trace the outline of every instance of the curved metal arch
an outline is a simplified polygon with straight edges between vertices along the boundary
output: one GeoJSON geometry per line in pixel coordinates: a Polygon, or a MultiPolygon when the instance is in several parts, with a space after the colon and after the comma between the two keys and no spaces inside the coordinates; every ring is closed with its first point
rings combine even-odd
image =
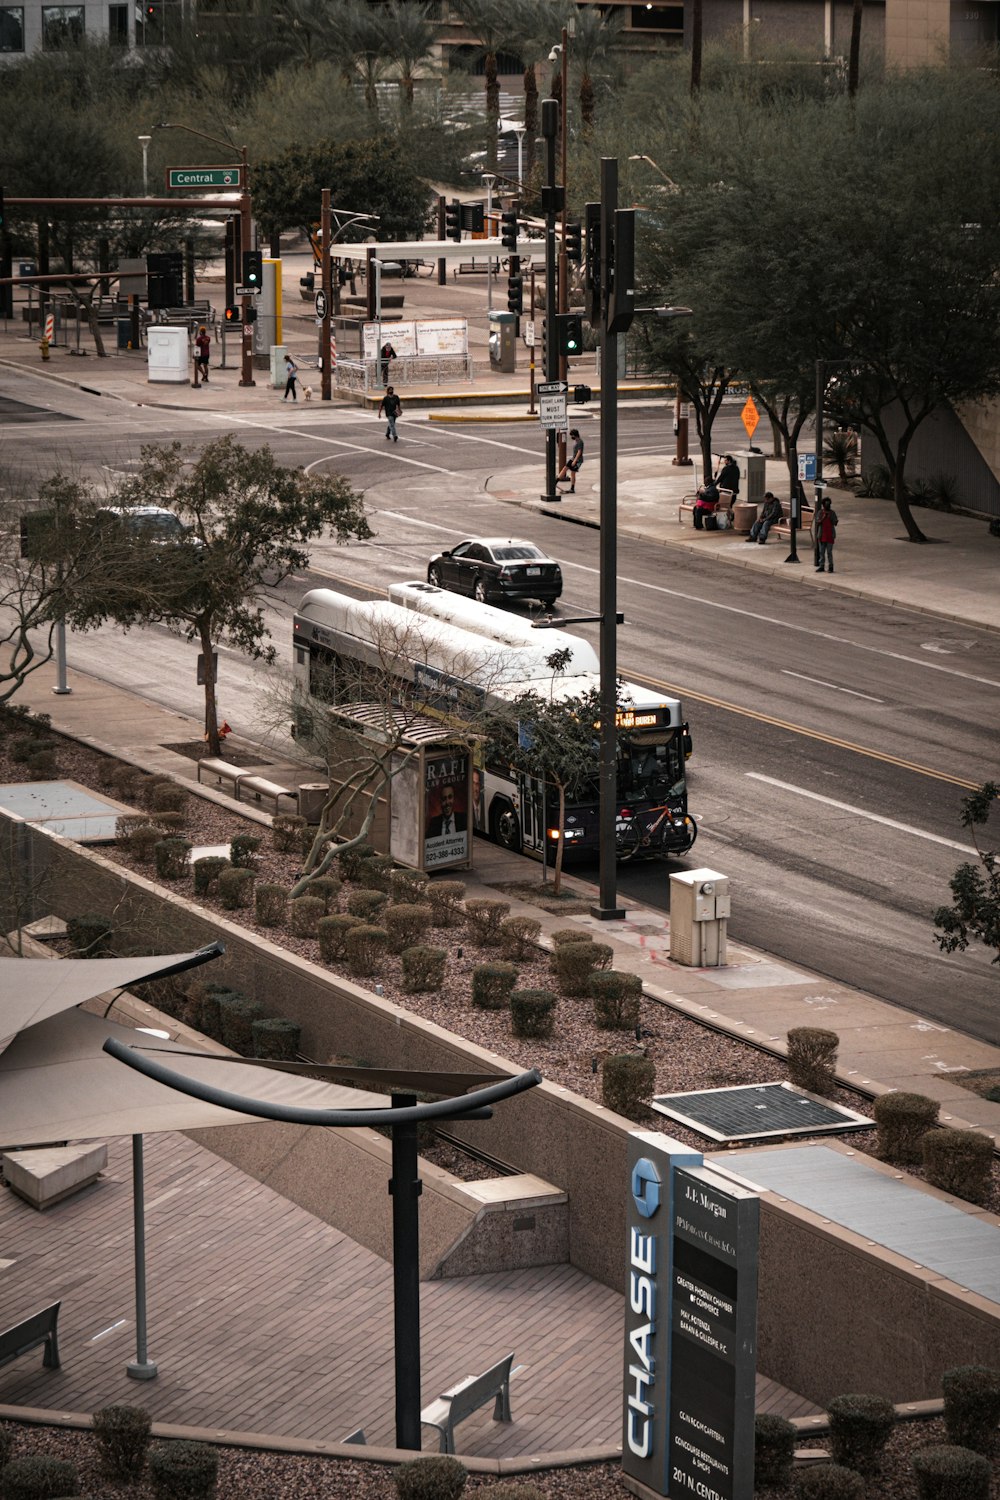
{"type": "Polygon", "coordinates": [[[109,1036],[102,1049],[119,1061],[159,1083],[207,1103],[260,1118],[290,1123],[331,1127],[389,1127],[449,1117],[491,1118],[490,1105],[539,1085],[542,1080],[541,1074],[534,1069],[460,1097],[398,1108],[349,1110],[337,1109],[316,1109],[271,1103],[240,1095],[185,1076],[109,1036]]]}

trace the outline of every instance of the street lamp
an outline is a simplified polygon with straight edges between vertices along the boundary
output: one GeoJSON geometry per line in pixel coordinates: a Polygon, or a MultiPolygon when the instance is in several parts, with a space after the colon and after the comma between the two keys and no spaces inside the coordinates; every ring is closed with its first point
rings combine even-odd
{"type": "Polygon", "coordinates": [[[149,147],[152,137],[148,134],[140,134],[138,138],[142,151],[143,195],[149,197],[148,176],[148,155],[149,147]]]}
{"type": "Polygon", "coordinates": [[[645,154],[629,155],[628,161],[641,161],[646,163],[654,169],[663,179],[671,191],[678,192],[680,188],[663,170],[651,157],[645,154]]]}
{"type": "Polygon", "coordinates": [[[517,137],[518,161],[517,170],[517,174],[519,193],[523,190],[523,141],[526,131],[526,126],[520,125],[515,125],[512,127],[517,137]]]}
{"type": "MultiPolygon", "coordinates": [[[[492,227],[492,192],[497,179],[495,174],[488,172],[482,174],[482,179],[487,192],[486,227],[487,238],[491,237],[492,227]]],[[[487,312],[492,313],[493,269],[492,252],[487,257],[487,312]]]]}
{"type": "MultiPolygon", "coordinates": [[[[159,122],[154,129],[179,129],[228,151],[239,150],[241,162],[240,201],[240,252],[251,249],[252,226],[248,155],[246,145],[236,148],[233,144],[183,124],[159,122]]],[[[251,305],[251,296],[245,295],[241,298],[242,314],[241,387],[253,387],[253,327],[246,318],[251,305]]]]}

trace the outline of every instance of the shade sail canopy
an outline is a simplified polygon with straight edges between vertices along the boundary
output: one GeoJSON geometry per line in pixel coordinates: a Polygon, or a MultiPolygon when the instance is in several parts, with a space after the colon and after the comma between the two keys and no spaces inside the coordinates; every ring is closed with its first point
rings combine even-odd
{"type": "Polygon", "coordinates": [[[222,944],[214,943],[193,952],[145,957],[80,959],[68,958],[55,962],[47,958],[0,958],[0,1050],[7,1039],[26,1028],[110,991],[119,990],[148,979],[165,977],[195,967],[221,955],[222,944]]]}
{"type": "MultiPolygon", "coordinates": [[[[73,1008],[33,1025],[15,1037],[0,1058],[0,1145],[7,1147],[36,1145],[59,1140],[80,1139],[259,1122],[248,1115],[197,1100],[124,1067],[101,1050],[107,1037],[167,1056],[188,1076],[259,1099],[318,1109],[365,1109],[391,1106],[387,1096],[209,1056],[194,1055],[186,1048],[161,1041],[73,1008]]],[[[39,963],[39,967],[61,969],[62,963],[39,963]]]]}

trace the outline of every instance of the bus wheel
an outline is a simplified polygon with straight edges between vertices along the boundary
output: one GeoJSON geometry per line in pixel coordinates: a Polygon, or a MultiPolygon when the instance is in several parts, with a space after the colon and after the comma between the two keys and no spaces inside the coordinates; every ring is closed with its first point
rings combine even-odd
{"type": "Polygon", "coordinates": [[[520,824],[514,808],[508,802],[500,802],[491,810],[491,830],[494,838],[504,849],[520,854],[522,847],[520,824]]]}

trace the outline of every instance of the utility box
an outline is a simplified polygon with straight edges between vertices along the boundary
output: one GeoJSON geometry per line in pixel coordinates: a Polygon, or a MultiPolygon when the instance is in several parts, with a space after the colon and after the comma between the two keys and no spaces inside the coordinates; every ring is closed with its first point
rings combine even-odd
{"type": "Polygon", "coordinates": [[[149,383],[163,383],[186,384],[192,379],[189,364],[189,337],[187,328],[155,325],[150,325],[147,335],[148,377],[149,383]]]}
{"type": "Polygon", "coordinates": [[[744,451],[733,455],[739,466],[740,478],[739,498],[741,502],[757,504],[763,501],[766,488],[766,460],[764,454],[744,451]]]}
{"type": "Polygon", "coordinates": [[[727,920],[730,914],[729,878],[707,868],[670,875],[670,957],[675,962],[696,967],[717,967],[726,964],[727,920]]]}
{"type": "Polygon", "coordinates": [[[509,312],[491,311],[489,315],[489,348],[491,369],[505,373],[513,373],[516,369],[515,315],[509,312]]]}
{"type": "Polygon", "coordinates": [[[287,377],[284,363],[287,351],[285,345],[271,345],[270,350],[270,376],[272,385],[276,390],[284,387],[287,377]]]}

